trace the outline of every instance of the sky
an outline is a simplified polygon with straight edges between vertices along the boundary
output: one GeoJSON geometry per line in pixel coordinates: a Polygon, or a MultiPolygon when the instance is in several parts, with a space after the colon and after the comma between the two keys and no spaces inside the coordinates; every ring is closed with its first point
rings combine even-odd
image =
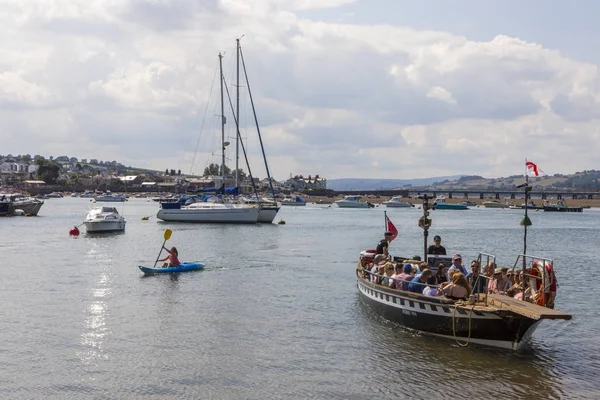
{"type": "MultiPolygon", "coordinates": [[[[200,174],[209,163],[221,163],[219,53],[223,53],[223,77],[233,103],[239,86],[240,98],[240,131],[253,175],[263,178],[266,172],[248,94],[250,87],[271,176],[280,181],[299,174],[336,178],[384,178],[405,179],[452,175],[477,175],[499,177],[525,173],[525,159],[532,161],[548,174],[599,169],[600,122],[600,26],[593,19],[600,14],[600,1],[516,0],[443,0],[0,0],[0,154],[35,154],[116,161],[136,167],[200,174]],[[236,85],[236,38],[240,39],[249,82],[236,85]]],[[[235,122],[226,92],[225,114],[226,165],[236,167],[235,122]]],[[[239,167],[248,171],[240,148],[239,167]]]]}

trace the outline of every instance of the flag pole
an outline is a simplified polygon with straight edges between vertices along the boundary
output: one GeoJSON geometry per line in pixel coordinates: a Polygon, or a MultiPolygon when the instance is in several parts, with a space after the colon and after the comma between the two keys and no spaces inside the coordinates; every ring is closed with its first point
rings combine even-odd
{"type": "Polygon", "coordinates": [[[523,221],[524,229],[524,239],[523,262],[523,267],[522,290],[522,299],[525,300],[526,281],[525,277],[526,271],[526,265],[527,243],[527,228],[530,223],[528,216],[528,203],[529,191],[528,178],[527,157],[526,160],[525,183],[525,216],[523,221]]]}

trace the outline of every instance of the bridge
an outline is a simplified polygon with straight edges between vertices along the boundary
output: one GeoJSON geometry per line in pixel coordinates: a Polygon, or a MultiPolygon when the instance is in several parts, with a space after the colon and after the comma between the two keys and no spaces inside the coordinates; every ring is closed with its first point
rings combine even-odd
{"type": "MultiPolygon", "coordinates": [[[[436,197],[443,196],[450,199],[455,198],[476,198],[483,199],[492,198],[499,200],[506,198],[514,199],[524,197],[524,191],[521,189],[510,190],[488,189],[458,189],[411,188],[407,189],[389,189],[373,190],[351,191],[335,191],[340,195],[368,195],[414,197],[425,194],[429,196],[436,197]]],[[[529,198],[539,198],[543,200],[550,198],[561,200],[569,198],[574,199],[589,199],[600,198],[600,192],[583,191],[537,190],[533,190],[529,192],[529,198]]]]}

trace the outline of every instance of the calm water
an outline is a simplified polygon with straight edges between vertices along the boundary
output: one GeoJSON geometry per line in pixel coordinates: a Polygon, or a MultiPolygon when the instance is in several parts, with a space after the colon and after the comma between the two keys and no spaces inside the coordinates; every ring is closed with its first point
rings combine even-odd
{"type": "MultiPolygon", "coordinates": [[[[518,352],[481,348],[461,348],[449,341],[418,335],[375,315],[359,298],[353,274],[359,251],[373,247],[382,236],[384,207],[367,210],[347,210],[314,206],[283,208],[280,214],[287,225],[236,226],[168,224],[156,221],[157,204],[138,198],[118,206],[129,220],[125,234],[93,236],[68,237],[68,229],[82,221],[91,203],[86,199],[47,199],[39,217],[0,218],[0,251],[4,271],[0,293],[3,326],[0,332],[0,399],[13,398],[129,398],[298,399],[449,398],[598,398],[600,394],[600,326],[594,298],[600,249],[600,210],[586,210],[581,214],[531,213],[533,224],[528,240],[529,253],[554,258],[560,284],[556,308],[573,314],[573,321],[546,321],[538,329],[531,344],[518,352]],[[168,246],[177,245],[182,260],[206,262],[206,270],[174,276],[143,277],[136,265],[152,265],[157,256],[167,227],[174,231],[168,246]],[[150,214],[149,222],[140,218],[150,214]]],[[[521,210],[472,209],[468,211],[434,210],[431,235],[440,234],[447,249],[469,259],[484,251],[497,255],[500,265],[511,265],[522,248],[521,210]]],[[[387,210],[401,234],[390,246],[391,253],[409,255],[422,253],[422,232],[417,226],[420,209],[387,210]]]]}

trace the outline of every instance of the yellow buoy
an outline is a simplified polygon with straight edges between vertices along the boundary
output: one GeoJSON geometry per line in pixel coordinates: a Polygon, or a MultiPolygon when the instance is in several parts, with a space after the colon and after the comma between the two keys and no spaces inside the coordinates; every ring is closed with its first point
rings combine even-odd
{"type": "Polygon", "coordinates": [[[149,217],[147,216],[142,216],[141,220],[149,220],[149,217]]]}
{"type": "Polygon", "coordinates": [[[277,224],[284,225],[282,224],[286,224],[286,222],[282,219],[279,220],[277,224]]]}

